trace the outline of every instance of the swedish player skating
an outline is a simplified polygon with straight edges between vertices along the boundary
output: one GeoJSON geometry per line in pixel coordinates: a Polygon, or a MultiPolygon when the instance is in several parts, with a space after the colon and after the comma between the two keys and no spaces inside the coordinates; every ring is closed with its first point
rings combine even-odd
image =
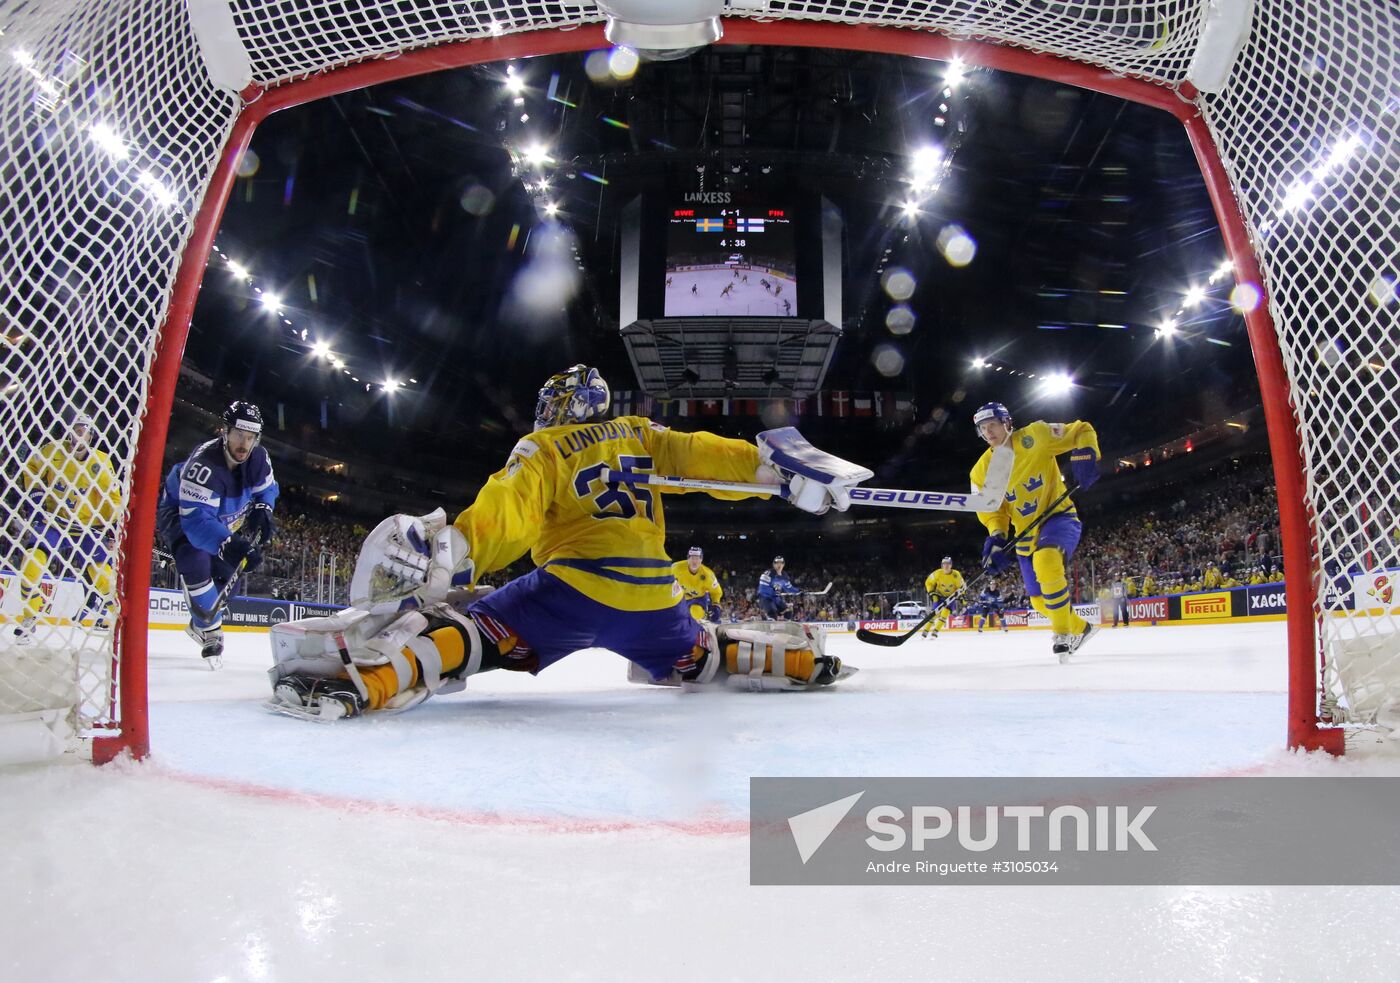
{"type": "Polygon", "coordinates": [[[77,573],[88,590],[87,611],[93,617],[96,630],[108,629],[115,581],[108,554],[108,537],[120,511],[120,486],[107,453],[93,446],[95,426],[90,416],[71,413],[64,438],[41,445],[25,460],[22,474],[34,540],[24,555],[20,571],[21,619],[14,632],[17,644],[33,643],[36,623],[46,603],[40,585],[54,558],[61,558],[66,566],[77,573]]]}
{"type": "Polygon", "coordinates": [[[696,621],[704,620],[717,621],[721,618],[720,601],[723,595],[723,591],[713,571],[703,563],[703,551],[699,546],[689,547],[687,560],[675,562],[672,566],[672,571],[682,590],[682,597],[689,605],[689,612],[696,621]]]}
{"type": "MultiPolygon", "coordinates": [[[[979,515],[989,534],[984,544],[983,561],[994,573],[1006,568],[1012,560],[1003,548],[1013,527],[1027,528],[1066,492],[1055,457],[1068,451],[1073,475],[1081,490],[1097,482],[1099,452],[1095,430],[1088,422],[1076,421],[1066,424],[1037,421],[1016,430],[1006,406],[991,402],[977,409],[973,423],[989,446],[970,473],[974,493],[983,486],[994,448],[1009,445],[1015,453],[1011,481],[1000,509],[979,515]]],[[[1063,663],[1095,634],[1098,628],[1074,612],[1065,571],[1083,531],[1073,503],[1067,496],[1027,539],[1017,544],[1016,555],[1031,604],[1050,620],[1053,632],[1052,650],[1063,663]]]]}
{"type": "Polygon", "coordinates": [[[922,637],[927,638],[931,633],[935,638],[939,629],[946,628],[952,611],[953,599],[966,587],[962,573],[954,568],[952,557],[944,556],[939,569],[931,573],[925,580],[925,588],[932,606],[941,610],[922,632],[922,637]]]}
{"type": "MultiPolygon", "coordinates": [[[[369,534],[350,586],[354,607],[330,618],[306,619],[273,628],[274,694],[271,710],[323,721],[370,711],[405,709],[436,693],[461,689],[469,675],[496,668],[537,673],[577,650],[601,646],[627,658],[632,680],[672,685],[727,680],[755,689],[803,689],[829,684],[851,671],[822,652],[823,637],[798,625],[759,623],[718,626],[693,620],[664,548],[665,528],[660,488],[607,476],[653,474],[770,484],[787,482],[790,502],[814,514],[850,507],[850,488],[871,473],[815,450],[790,431],[759,435],[758,445],[706,433],[680,433],[635,415],[605,420],[611,391],[597,370],[581,364],[549,379],[539,393],[534,427],[451,526],[440,511],[424,516],[393,515],[369,534]],[[537,568],[491,592],[476,590],[478,578],[505,567],[529,550],[537,568]]],[[[707,492],[720,498],[746,498],[748,493],[707,492]]]]}

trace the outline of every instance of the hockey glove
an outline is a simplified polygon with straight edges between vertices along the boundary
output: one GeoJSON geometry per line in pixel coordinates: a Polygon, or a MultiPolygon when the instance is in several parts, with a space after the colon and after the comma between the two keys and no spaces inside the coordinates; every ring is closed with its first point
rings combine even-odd
{"type": "Polygon", "coordinates": [[[817,515],[823,515],[833,507],[843,512],[851,507],[850,489],[874,475],[870,470],[813,448],[793,427],[764,431],[756,439],[761,462],[756,478],[758,482],[769,484],[788,483],[788,501],[799,508],[817,515]]]}
{"type": "Polygon", "coordinates": [[[719,622],[722,618],[722,610],[718,604],[712,602],[707,605],[706,619],[710,621],[719,622]]]}
{"type": "Polygon", "coordinates": [[[1098,456],[1092,448],[1085,447],[1073,450],[1070,455],[1070,463],[1072,474],[1080,489],[1087,489],[1097,481],[1099,477],[1098,456]]]}
{"type": "Polygon", "coordinates": [[[272,506],[265,503],[255,503],[244,521],[243,530],[252,540],[260,545],[265,545],[271,542],[276,530],[272,506]]]}
{"type": "Polygon", "coordinates": [[[256,569],[262,562],[261,551],[241,535],[235,534],[226,539],[220,547],[218,554],[219,558],[237,570],[239,563],[246,560],[246,570],[250,571],[256,569]]]}
{"type": "Polygon", "coordinates": [[[1007,547],[1007,540],[1004,534],[997,533],[989,536],[985,539],[982,555],[982,564],[983,568],[995,574],[1005,570],[1011,565],[1012,553],[1007,547]]]}

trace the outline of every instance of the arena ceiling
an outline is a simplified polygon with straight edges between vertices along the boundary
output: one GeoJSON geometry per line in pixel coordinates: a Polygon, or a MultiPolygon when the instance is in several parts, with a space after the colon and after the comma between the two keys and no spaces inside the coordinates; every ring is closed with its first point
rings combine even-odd
{"type": "MultiPolygon", "coordinates": [[[[619,391],[635,387],[618,330],[619,212],[639,190],[811,189],[836,202],[845,217],[844,333],[825,385],[830,390],[911,392],[917,413],[899,424],[803,419],[812,437],[880,469],[882,479],[917,483],[958,477],[978,448],[968,418],[977,403],[999,398],[1024,418],[1085,417],[1098,424],[1107,454],[1147,444],[1258,401],[1242,320],[1228,305],[1230,278],[1216,276],[1225,253],[1194,158],[1178,123],[1159,111],[1041,80],[978,70],[949,85],[946,63],[855,52],[720,45],[675,61],[609,65],[608,53],[562,55],[467,68],[369,88],[275,115],[259,129],[225,215],[187,349],[188,363],[237,393],[284,406],[294,420],[318,422],[324,400],[331,428],[374,450],[392,448],[432,469],[489,473],[528,424],[542,378],[575,361],[597,364],[619,391]],[[531,277],[531,243],[556,227],[565,237],[568,277],[531,277]],[[891,333],[888,275],[899,269],[913,278],[913,330],[891,333]],[[909,184],[914,155],[929,144],[942,147],[947,165],[923,191],[909,184]],[[976,246],[970,262],[955,266],[938,240],[954,225],[976,246]],[[1055,397],[1042,390],[1047,373],[1071,374],[1074,388],[1055,397]],[[876,368],[875,354],[893,349],[899,369],[876,368]],[[1175,338],[1158,337],[1166,318],[1179,330],[1175,338]],[[257,302],[274,293],[276,312],[257,302]]],[[[765,421],[735,417],[702,421],[721,432],[750,436],[765,421]]]]}

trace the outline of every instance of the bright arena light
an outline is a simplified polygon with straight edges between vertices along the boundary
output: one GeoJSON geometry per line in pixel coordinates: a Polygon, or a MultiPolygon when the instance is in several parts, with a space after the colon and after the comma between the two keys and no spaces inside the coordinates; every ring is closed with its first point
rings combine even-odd
{"type": "Polygon", "coordinates": [[[542,143],[533,143],[521,149],[521,157],[532,166],[541,166],[551,161],[550,148],[542,143]]]}
{"type": "Polygon", "coordinates": [[[251,272],[241,264],[233,260],[228,260],[227,265],[230,272],[236,277],[242,280],[247,281],[251,279],[251,272]]]}
{"type": "Polygon", "coordinates": [[[986,367],[989,363],[979,356],[974,358],[972,362],[972,367],[975,369],[980,369],[986,367]]]}
{"type": "Polygon", "coordinates": [[[1155,332],[1156,337],[1161,338],[1168,338],[1175,337],[1179,332],[1177,322],[1171,318],[1166,318],[1160,324],[1155,332]]]}
{"type": "Polygon", "coordinates": [[[546,202],[545,209],[544,209],[547,216],[552,217],[556,215],[559,209],[559,207],[557,203],[553,201],[546,202]]]}
{"type": "Polygon", "coordinates": [[[273,293],[266,293],[260,298],[260,302],[267,311],[274,313],[280,311],[282,304],[279,296],[273,293]]]}
{"type": "Polygon", "coordinates": [[[106,153],[116,159],[123,160],[129,156],[129,152],[121,138],[111,126],[103,122],[99,122],[92,125],[88,132],[93,141],[106,153]]]}
{"type": "Polygon", "coordinates": [[[948,64],[943,77],[945,84],[950,88],[955,88],[966,78],[966,69],[964,64],[961,59],[955,58],[948,64]]]}
{"type": "Polygon", "coordinates": [[[911,219],[915,217],[920,213],[920,209],[918,203],[914,201],[904,201],[901,206],[902,216],[907,219],[911,219]]]}
{"type": "Polygon", "coordinates": [[[943,160],[943,151],[937,146],[926,146],[917,149],[910,155],[910,171],[908,180],[915,188],[923,188],[932,183],[938,176],[943,160]]]}
{"type": "Polygon", "coordinates": [[[1189,308],[1194,308],[1204,301],[1207,295],[1205,288],[1197,285],[1192,285],[1186,292],[1184,296],[1184,305],[1189,308]]]}
{"type": "Polygon", "coordinates": [[[514,66],[508,66],[507,71],[507,76],[504,83],[506,89],[511,93],[517,95],[523,92],[527,86],[525,80],[522,75],[515,74],[514,66]]]}
{"type": "Polygon", "coordinates": [[[388,377],[384,381],[382,385],[384,391],[391,394],[397,391],[402,384],[392,377],[388,377]]]}
{"type": "Polygon", "coordinates": [[[1041,384],[1042,390],[1050,395],[1063,395],[1068,393],[1074,388],[1074,379],[1066,373],[1060,372],[1052,372],[1045,376],[1041,384]]]}
{"type": "Polygon", "coordinates": [[[325,358],[329,356],[331,351],[329,344],[322,340],[318,340],[312,344],[311,352],[314,357],[321,358],[325,358]]]}

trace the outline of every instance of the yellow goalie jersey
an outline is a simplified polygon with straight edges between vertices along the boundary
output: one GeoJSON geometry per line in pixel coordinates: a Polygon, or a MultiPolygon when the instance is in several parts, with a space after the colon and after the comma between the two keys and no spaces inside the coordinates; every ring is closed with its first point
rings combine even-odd
{"type": "Polygon", "coordinates": [[[925,587],[927,593],[942,598],[948,598],[965,587],[964,578],[960,571],[953,570],[946,573],[940,568],[932,573],[926,578],[925,587]]]}
{"type": "MultiPolygon", "coordinates": [[[[664,548],[665,528],[660,488],[639,484],[606,484],[600,479],[604,469],[752,483],[760,462],[755,445],[703,432],[679,433],[642,417],[628,416],[608,421],[565,425],[538,430],[517,443],[504,468],[491,476],[472,504],[454,522],[469,542],[477,577],[502,569],[529,550],[535,564],[595,601],[620,610],[649,611],[670,607],[680,601],[681,591],[664,548]]],[[[716,498],[737,499],[751,497],[746,493],[706,492],[716,498]]]]}
{"type": "Polygon", "coordinates": [[[64,441],[58,440],[43,445],[34,451],[25,462],[23,475],[26,494],[51,526],[69,532],[91,531],[99,534],[117,519],[120,505],[120,488],[108,454],[92,448],[82,460],[73,455],[64,441]]]}
{"type": "Polygon", "coordinates": [[[693,574],[689,569],[687,561],[676,561],[672,566],[673,574],[680,586],[684,600],[694,603],[690,604],[691,615],[699,621],[705,618],[709,604],[718,604],[722,598],[723,592],[713,571],[702,563],[693,574]]]}
{"type": "MultiPolygon", "coordinates": [[[[1090,447],[1100,457],[1095,430],[1089,423],[1080,420],[1065,424],[1037,421],[1011,431],[1007,441],[1015,455],[1011,479],[1001,509],[988,513],[977,514],[990,533],[1008,535],[1011,528],[1025,529],[1066,491],[1055,456],[1080,448],[1090,447]]],[[[972,469],[970,477],[974,492],[983,485],[993,451],[989,447],[972,469]]],[[[1040,527],[1017,546],[1018,555],[1027,556],[1034,552],[1040,527]]],[[[1072,500],[1066,498],[1055,511],[1077,516],[1072,500]]]]}

